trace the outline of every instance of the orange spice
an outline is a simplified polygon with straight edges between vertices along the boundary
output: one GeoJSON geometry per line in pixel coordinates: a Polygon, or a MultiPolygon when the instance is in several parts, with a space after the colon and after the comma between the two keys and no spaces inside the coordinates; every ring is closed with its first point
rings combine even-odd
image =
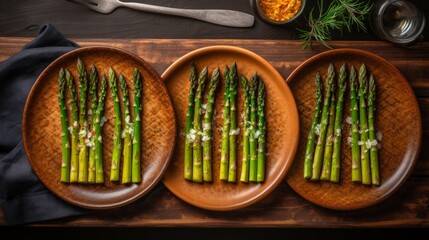
{"type": "Polygon", "coordinates": [[[271,19],[277,21],[283,21],[288,20],[297,14],[301,6],[301,0],[260,0],[259,3],[260,7],[266,16],[271,19]]]}

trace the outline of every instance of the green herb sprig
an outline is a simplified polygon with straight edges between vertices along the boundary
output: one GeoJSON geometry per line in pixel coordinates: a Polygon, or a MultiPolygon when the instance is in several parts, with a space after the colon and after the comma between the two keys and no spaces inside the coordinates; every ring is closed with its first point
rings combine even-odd
{"type": "Polygon", "coordinates": [[[310,12],[307,20],[309,29],[297,29],[300,33],[299,37],[302,41],[302,48],[305,49],[309,47],[311,48],[313,40],[316,40],[326,47],[332,48],[325,42],[331,40],[331,31],[336,30],[343,31],[344,27],[350,32],[353,26],[356,26],[357,30],[366,32],[366,28],[363,21],[366,18],[372,7],[372,3],[364,1],[352,0],[333,0],[325,11],[324,8],[323,0],[318,1],[319,14],[315,16],[314,11],[314,7],[310,12]]]}

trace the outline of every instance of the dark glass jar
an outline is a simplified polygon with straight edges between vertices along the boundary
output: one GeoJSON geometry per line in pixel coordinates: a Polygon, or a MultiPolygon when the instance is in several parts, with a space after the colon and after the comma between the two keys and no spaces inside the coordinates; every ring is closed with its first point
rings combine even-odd
{"type": "Polygon", "coordinates": [[[379,0],[374,3],[371,18],[371,27],[375,34],[380,38],[396,44],[408,46],[416,43],[424,39],[422,34],[425,26],[426,19],[422,12],[413,2],[405,0],[379,0]]]}

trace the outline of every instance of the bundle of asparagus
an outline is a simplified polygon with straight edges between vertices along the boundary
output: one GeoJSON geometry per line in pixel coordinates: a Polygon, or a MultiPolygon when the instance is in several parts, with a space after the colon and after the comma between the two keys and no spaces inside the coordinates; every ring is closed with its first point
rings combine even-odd
{"type": "Polygon", "coordinates": [[[338,81],[338,96],[336,96],[335,79],[335,71],[334,66],[330,63],[327,74],[327,81],[324,100],[323,98],[321,77],[319,73],[316,74],[315,82],[316,92],[316,104],[310,129],[308,136],[304,162],[304,178],[314,180],[329,180],[333,182],[338,182],[339,180],[342,131],[341,127],[342,126],[344,94],[346,89],[346,66],[344,63],[341,68],[338,81]],[[323,110],[320,110],[323,101],[323,110]],[[321,113],[321,120],[318,119],[321,113]]]}
{"type": "Polygon", "coordinates": [[[205,114],[204,112],[203,101],[203,97],[207,78],[208,68],[206,67],[201,71],[197,80],[197,72],[195,64],[192,64],[190,74],[190,89],[188,101],[188,106],[186,118],[185,134],[184,167],[184,178],[196,182],[212,182],[212,127],[215,95],[217,86],[220,78],[219,74],[220,74],[219,68],[217,68],[213,71],[209,85],[209,92],[207,98],[207,102],[205,106],[205,114]],[[201,116],[204,115],[203,119],[201,116]]]}
{"type": "Polygon", "coordinates": [[[251,78],[249,83],[245,76],[241,76],[245,99],[244,112],[243,116],[244,118],[243,149],[242,168],[240,179],[243,182],[261,182],[265,181],[265,136],[266,132],[264,107],[265,109],[265,87],[263,82],[258,73],[254,73],[251,78]]]}
{"type": "MultiPolygon", "coordinates": [[[[88,81],[84,63],[78,58],[77,64],[79,83],[79,95],[77,94],[73,77],[67,69],[60,69],[58,79],[59,90],[58,95],[62,133],[62,153],[61,182],[104,183],[102,136],[102,128],[105,121],[104,108],[107,86],[107,80],[103,74],[100,83],[95,65],[92,65],[89,76],[89,93],[87,95],[88,81]],[[66,84],[69,89],[72,125],[68,127],[67,107],[64,94],[66,84]],[[87,109],[87,98],[89,98],[90,109],[87,109]],[[79,106],[76,101],[79,97],[79,106]],[[97,96],[98,84],[99,91],[97,96]]],[[[109,84],[112,92],[115,116],[115,129],[113,137],[114,142],[112,154],[110,181],[119,181],[121,153],[124,157],[122,183],[141,182],[141,169],[140,165],[141,153],[141,113],[142,109],[141,102],[142,87],[141,76],[137,69],[134,70],[134,125],[132,122],[129,108],[128,87],[123,76],[118,76],[123,98],[125,126],[122,130],[122,113],[120,107],[118,90],[116,86],[116,76],[114,70],[109,68],[109,84]]]]}
{"type": "MultiPolygon", "coordinates": [[[[335,71],[333,65],[330,64],[327,75],[327,81],[324,99],[323,100],[321,76],[317,72],[315,80],[316,96],[316,104],[307,140],[304,164],[304,178],[312,180],[329,180],[333,182],[339,182],[341,150],[343,109],[344,96],[347,84],[346,79],[347,72],[345,63],[341,67],[338,79],[338,93],[336,98],[335,83],[335,71]],[[321,111],[322,101],[323,101],[323,108],[321,111]]],[[[349,78],[350,82],[351,146],[352,150],[352,181],[367,184],[380,185],[377,145],[374,123],[375,99],[375,82],[372,73],[369,79],[369,94],[366,67],[362,64],[357,78],[355,68],[351,66],[349,78]]]]}
{"type": "Polygon", "coordinates": [[[351,100],[352,104],[351,110],[352,116],[352,182],[361,182],[366,185],[374,185],[379,186],[380,184],[377,142],[375,135],[374,117],[375,107],[375,83],[374,76],[370,73],[369,84],[369,88],[366,68],[365,64],[362,64],[359,70],[358,77],[359,87],[357,86],[356,75],[354,67],[352,65],[350,81],[352,88],[351,100]],[[359,93],[359,105],[357,102],[357,90],[359,93]]]}

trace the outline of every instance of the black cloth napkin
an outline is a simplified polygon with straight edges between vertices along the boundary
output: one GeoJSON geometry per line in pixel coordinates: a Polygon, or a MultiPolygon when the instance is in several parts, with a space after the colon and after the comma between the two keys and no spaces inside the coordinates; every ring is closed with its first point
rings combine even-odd
{"type": "Polygon", "coordinates": [[[42,27],[37,37],[26,45],[19,53],[0,63],[0,195],[6,224],[19,224],[65,217],[85,213],[87,210],[73,206],[56,197],[41,183],[32,170],[27,158],[22,141],[21,123],[24,106],[29,92],[33,84],[41,72],[54,60],[65,53],[80,47],[75,43],[68,40],[52,26],[48,24],[42,27]]]}

